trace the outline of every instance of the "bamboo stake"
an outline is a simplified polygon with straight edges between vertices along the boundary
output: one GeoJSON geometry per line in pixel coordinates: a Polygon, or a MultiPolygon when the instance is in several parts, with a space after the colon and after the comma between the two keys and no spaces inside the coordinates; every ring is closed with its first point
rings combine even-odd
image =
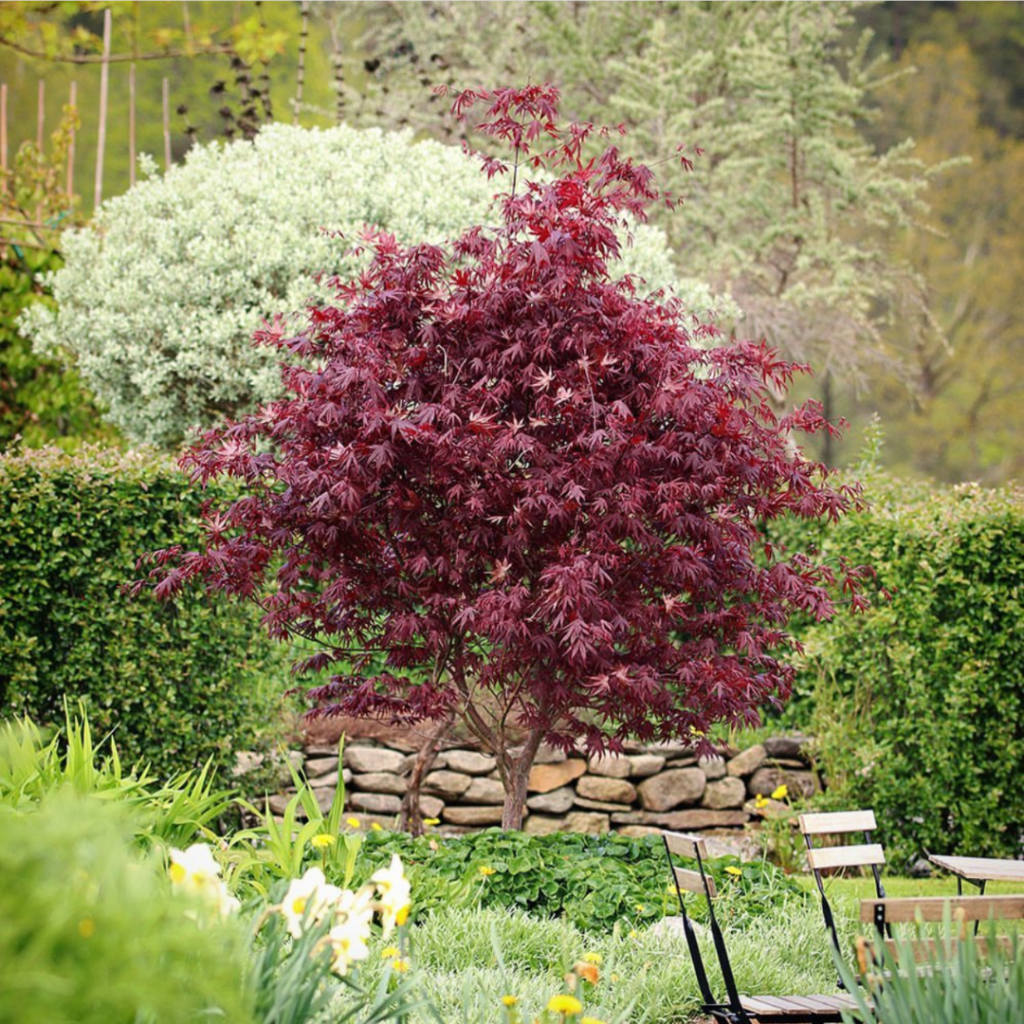
{"type": "Polygon", "coordinates": [[[7,84],[3,82],[0,86],[0,170],[4,174],[3,187],[6,191],[6,175],[8,168],[7,101],[8,93],[7,84]]]}
{"type": "Polygon", "coordinates": [[[38,82],[37,105],[37,132],[36,143],[38,152],[42,154],[44,143],[45,119],[45,82],[41,78],[38,82]]]}
{"type": "MultiPolygon", "coordinates": [[[[74,121],[73,120],[70,127],[67,161],[67,179],[66,186],[69,208],[73,200],[74,193],[73,188],[76,133],[74,121]]],[[[70,84],[69,97],[69,105],[77,118],[77,83],[73,80],[70,84]]]]}
{"type": "Polygon", "coordinates": [[[136,182],[136,87],[135,64],[131,63],[129,67],[129,184],[131,188],[136,182]]]}
{"type": "Polygon", "coordinates": [[[102,200],[103,172],[103,165],[106,135],[109,83],[109,58],[111,50],[112,26],[112,16],[111,11],[108,7],[104,13],[104,30],[103,53],[104,59],[101,65],[101,71],[98,142],[94,197],[94,208],[98,208],[102,200]]]}
{"type": "Polygon", "coordinates": [[[164,144],[165,170],[169,169],[171,165],[171,149],[170,116],[169,79],[165,77],[163,80],[163,122],[164,144]]]}
{"type": "Polygon", "coordinates": [[[300,7],[301,13],[301,23],[296,86],[296,93],[294,103],[293,124],[298,126],[300,111],[303,103],[306,53],[308,36],[310,5],[309,0],[302,0],[300,7]]]}

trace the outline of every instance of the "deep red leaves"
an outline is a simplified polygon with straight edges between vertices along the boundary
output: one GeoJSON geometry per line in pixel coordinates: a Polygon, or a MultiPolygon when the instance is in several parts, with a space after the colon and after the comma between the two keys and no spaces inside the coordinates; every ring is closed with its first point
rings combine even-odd
{"type": "MultiPolygon", "coordinates": [[[[162,595],[195,578],[227,593],[253,598],[270,585],[265,623],[277,637],[296,630],[328,645],[305,669],[355,664],[313,695],[346,712],[409,719],[436,715],[486,695],[520,724],[543,727],[554,740],[587,737],[594,748],[625,738],[688,738],[718,720],[754,720],[758,705],[789,693],[785,624],[794,612],[831,616],[832,569],[765,544],[762,524],[782,516],[836,519],[858,500],[854,490],[830,487],[826,471],[800,455],[791,432],[831,429],[813,404],[776,421],[767,396],[785,390],[795,370],[762,345],[717,346],[714,328],[697,323],[673,300],[642,296],[642,282],[609,279],[622,213],[640,214],[657,195],[649,172],[610,149],[591,162],[581,156],[593,126],[557,127],[557,92],[547,86],[460,94],[454,110],[466,116],[478,102],[490,104],[482,128],[526,156],[544,139],[543,163],[562,167],[562,178],[505,197],[499,230],[474,229],[448,246],[400,246],[387,234],[367,237],[373,263],[359,279],[340,288],[338,305],[311,309],[307,331],[295,339],[270,326],[256,338],[281,350],[289,397],[202,437],[182,460],[199,483],[227,475],[243,480],[246,497],[210,514],[207,550],[160,560],[154,572],[162,595]]],[[[860,572],[839,570],[857,607],[860,572]]]]}

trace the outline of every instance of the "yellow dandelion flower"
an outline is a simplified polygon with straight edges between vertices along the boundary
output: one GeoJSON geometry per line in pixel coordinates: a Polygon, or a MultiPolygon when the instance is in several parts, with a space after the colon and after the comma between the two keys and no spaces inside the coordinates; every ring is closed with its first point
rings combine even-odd
{"type": "Polygon", "coordinates": [[[440,823],[440,819],[436,818],[427,818],[423,820],[423,825],[428,826],[435,826],[440,823]]]}
{"type": "Polygon", "coordinates": [[[741,869],[735,866],[727,866],[724,871],[728,874],[737,877],[741,877],[742,873],[741,869]]]}
{"type": "Polygon", "coordinates": [[[346,820],[346,824],[353,828],[359,828],[361,823],[359,819],[355,817],[348,817],[346,820]]]}
{"type": "Polygon", "coordinates": [[[637,912],[642,914],[645,910],[645,905],[641,904],[638,904],[636,908],[637,912]]]}
{"type": "Polygon", "coordinates": [[[788,795],[788,785],[782,784],[775,789],[771,794],[771,798],[777,800],[785,800],[788,795]]]}
{"type": "Polygon", "coordinates": [[[394,946],[388,946],[382,949],[380,954],[382,959],[392,959],[400,957],[400,951],[398,947],[394,946]]]}
{"type": "Polygon", "coordinates": [[[755,801],[755,807],[760,810],[768,805],[768,799],[761,794],[757,794],[755,801]]]}
{"type": "Polygon", "coordinates": [[[637,929],[631,929],[628,934],[628,938],[633,939],[637,938],[638,934],[637,929]]]}
{"type": "Polygon", "coordinates": [[[409,969],[409,961],[402,959],[395,959],[392,963],[392,967],[395,972],[402,973],[406,973],[409,969]]]}
{"type": "Polygon", "coordinates": [[[485,865],[481,865],[478,869],[478,871],[481,876],[488,877],[495,874],[495,868],[485,865]]]}
{"type": "Polygon", "coordinates": [[[381,831],[382,827],[378,822],[372,822],[370,828],[374,831],[381,831]]]}
{"type": "Polygon", "coordinates": [[[582,960],[589,963],[597,964],[601,964],[603,959],[601,954],[594,952],[588,952],[583,955],[582,960]]]}
{"type": "Polygon", "coordinates": [[[573,996],[565,994],[560,994],[551,998],[546,1007],[549,1012],[564,1015],[578,1015],[582,1010],[582,1003],[573,996]]]}
{"type": "Polygon", "coordinates": [[[508,1008],[514,1007],[518,1002],[518,998],[513,995],[506,995],[502,997],[501,1001],[504,1006],[508,1008]]]}
{"type": "Polygon", "coordinates": [[[588,1016],[581,1018],[580,1024],[607,1024],[604,1021],[588,1016]]]}
{"type": "Polygon", "coordinates": [[[336,837],[326,833],[322,833],[313,837],[310,842],[313,847],[320,850],[333,846],[336,842],[336,837]]]}

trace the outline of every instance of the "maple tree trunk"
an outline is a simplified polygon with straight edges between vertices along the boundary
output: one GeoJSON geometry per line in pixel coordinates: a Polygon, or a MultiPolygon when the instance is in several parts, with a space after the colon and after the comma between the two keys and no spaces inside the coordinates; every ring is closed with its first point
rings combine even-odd
{"type": "Polygon", "coordinates": [[[454,720],[454,712],[450,710],[447,715],[439,721],[423,742],[417,754],[402,801],[399,822],[399,830],[408,831],[413,837],[423,835],[423,821],[420,806],[420,791],[422,780],[435,761],[440,743],[451,728],[454,720]]]}
{"type": "Polygon", "coordinates": [[[502,828],[508,830],[521,830],[527,795],[527,788],[530,771],[543,735],[543,730],[534,729],[529,734],[519,755],[515,758],[504,752],[498,757],[505,793],[502,821],[502,828]]]}

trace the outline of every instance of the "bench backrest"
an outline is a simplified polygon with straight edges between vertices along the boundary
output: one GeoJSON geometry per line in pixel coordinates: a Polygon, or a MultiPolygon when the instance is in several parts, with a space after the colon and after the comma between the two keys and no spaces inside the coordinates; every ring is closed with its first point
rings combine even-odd
{"type": "MultiPolygon", "coordinates": [[[[917,897],[873,899],[862,900],[860,906],[860,919],[863,924],[873,924],[879,936],[885,936],[891,924],[922,922],[927,923],[948,922],[958,924],[958,934],[948,936],[945,942],[928,936],[896,942],[890,937],[884,942],[895,959],[902,948],[910,950],[916,961],[931,961],[940,949],[944,949],[946,956],[950,956],[951,944],[968,939],[967,930],[962,926],[968,922],[1024,920],[1024,895],[999,896],[917,897]]],[[[981,936],[971,935],[982,956],[987,956],[992,938],[1006,953],[1012,948],[1010,936],[981,936]]]]}

